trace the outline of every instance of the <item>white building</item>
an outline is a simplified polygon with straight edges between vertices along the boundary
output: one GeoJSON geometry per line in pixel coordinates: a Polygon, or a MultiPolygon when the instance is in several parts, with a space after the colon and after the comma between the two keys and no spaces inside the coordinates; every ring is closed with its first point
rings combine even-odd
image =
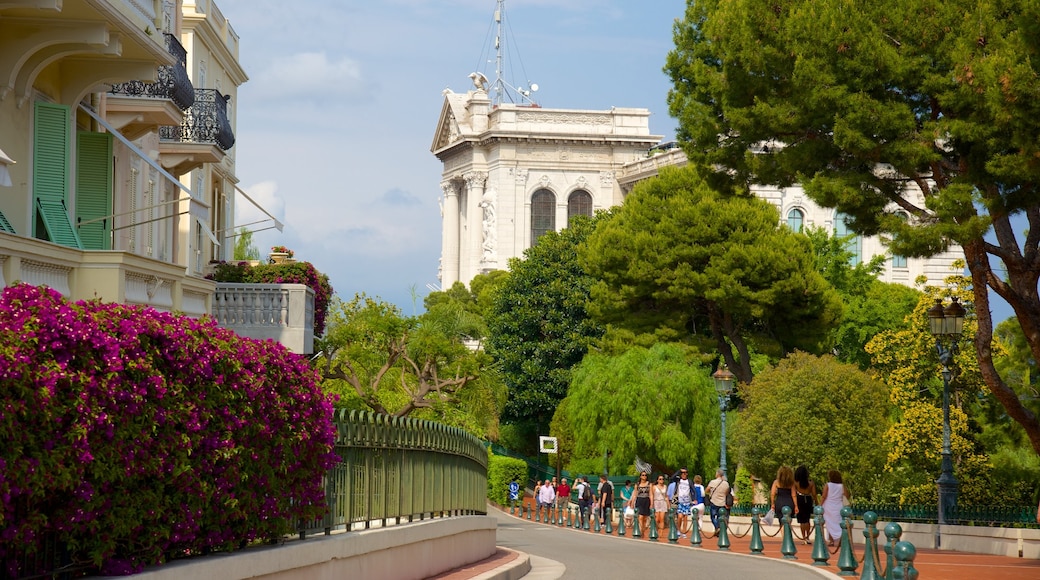
{"type": "MultiPolygon", "coordinates": [[[[648,153],[662,138],[649,132],[648,109],[613,109],[606,111],[547,109],[533,105],[493,104],[480,81],[466,94],[447,91],[431,151],[442,161],[442,248],[439,283],[445,290],[458,281],[468,284],[478,274],[507,267],[509,258],[519,257],[546,231],[563,229],[572,215],[590,215],[596,210],[620,204],[636,183],[657,175],[660,167],[685,165],[687,161],[682,149],[672,148],[648,153]]],[[[856,236],[850,244],[856,262],[867,262],[877,255],[887,256],[881,280],[913,286],[921,275],[929,285],[943,285],[946,277],[954,273],[952,262],[962,256],[959,246],[951,246],[946,252],[924,260],[891,255],[880,238],[856,236]]],[[[777,206],[782,221],[796,231],[808,226],[823,227],[841,236],[851,233],[835,210],[817,207],[798,186],[785,188],[755,186],[753,192],[777,206]]]]}

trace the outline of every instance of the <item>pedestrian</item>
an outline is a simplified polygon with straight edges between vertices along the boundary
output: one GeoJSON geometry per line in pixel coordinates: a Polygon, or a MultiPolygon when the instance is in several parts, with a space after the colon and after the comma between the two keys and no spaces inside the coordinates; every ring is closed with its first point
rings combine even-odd
{"type": "Polygon", "coordinates": [[[579,476],[576,480],[575,490],[577,494],[579,511],[579,515],[578,528],[584,528],[586,521],[587,513],[591,503],[592,496],[591,489],[586,479],[579,476]]]}
{"type": "Polygon", "coordinates": [[[828,472],[828,482],[823,489],[822,498],[822,505],[824,509],[824,516],[826,531],[829,537],[828,545],[832,547],[840,540],[841,534],[841,509],[850,498],[849,493],[843,482],[841,471],[832,470],[828,472]]]}
{"type": "Polygon", "coordinates": [[[771,505],[777,518],[782,518],[782,507],[790,507],[792,518],[797,515],[797,503],[795,497],[794,484],[795,484],[793,471],[789,466],[783,465],[778,469],[776,477],[771,487],[770,494],[771,505]]]}
{"type": "Polygon", "coordinates": [[[659,474],[657,481],[653,488],[653,503],[654,515],[659,536],[663,531],[665,523],[665,518],[669,505],[666,482],[664,474],[659,474]]]}
{"type": "Polygon", "coordinates": [[[796,518],[799,523],[802,541],[807,545],[811,544],[809,537],[811,530],[810,522],[814,507],[818,501],[818,495],[816,485],[810,478],[809,471],[805,465],[800,465],[794,472],[796,500],[796,518]]]}
{"type": "Polygon", "coordinates": [[[621,507],[625,522],[626,527],[631,528],[634,509],[630,504],[633,496],[634,490],[631,480],[626,480],[624,486],[620,491],[621,507]]]}
{"type": "Polygon", "coordinates": [[[558,507],[565,509],[569,506],[571,487],[569,486],[567,478],[561,478],[560,483],[556,490],[558,507]]]}
{"type": "Polygon", "coordinates": [[[629,505],[635,509],[638,520],[639,529],[646,533],[648,530],[649,517],[651,513],[650,506],[650,490],[652,486],[649,481],[647,472],[641,472],[638,480],[635,486],[635,494],[631,499],[629,505]]]}
{"type": "Polygon", "coordinates": [[[614,499],[614,490],[612,482],[609,481],[606,474],[601,474],[600,479],[600,483],[598,489],[599,493],[598,496],[599,500],[600,518],[601,523],[610,521],[612,508],[614,499]]]}
{"type": "Polygon", "coordinates": [[[540,490],[538,497],[538,504],[539,514],[544,508],[545,512],[545,517],[548,518],[551,506],[555,503],[555,492],[551,484],[551,481],[547,479],[544,482],[540,490]]]}
{"type": "Polygon", "coordinates": [[[697,518],[699,524],[703,522],[703,517],[705,510],[704,497],[705,499],[705,489],[702,483],[702,477],[699,475],[695,475],[693,479],[694,484],[693,503],[691,510],[692,515],[697,518]]]}
{"type": "Polygon", "coordinates": [[[517,476],[514,476],[508,486],[508,495],[510,503],[510,507],[513,508],[517,505],[516,504],[519,499],[520,488],[517,476]]]}
{"type": "Polygon", "coordinates": [[[692,483],[689,479],[687,468],[681,468],[679,472],[679,479],[671,484],[668,491],[669,499],[676,508],[676,523],[681,537],[685,538],[687,533],[690,531],[687,527],[689,517],[692,512],[692,507],[695,495],[695,490],[692,483]]]}
{"type": "Polygon", "coordinates": [[[709,509],[711,521],[717,533],[719,527],[719,510],[726,506],[726,499],[730,491],[730,486],[721,467],[716,472],[716,477],[708,485],[706,491],[707,501],[709,509]]]}

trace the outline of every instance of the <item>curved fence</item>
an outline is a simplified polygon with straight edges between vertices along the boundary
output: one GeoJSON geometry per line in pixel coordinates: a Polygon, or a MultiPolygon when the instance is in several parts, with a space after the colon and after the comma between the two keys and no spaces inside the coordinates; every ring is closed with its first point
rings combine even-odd
{"type": "Polygon", "coordinates": [[[483,442],[464,430],[429,421],[380,415],[374,413],[340,410],[334,417],[337,433],[334,451],[341,460],[326,476],[326,499],[329,509],[324,519],[300,523],[300,536],[317,532],[329,533],[334,529],[352,529],[360,524],[367,528],[373,525],[439,516],[486,514],[487,455],[483,442]]]}

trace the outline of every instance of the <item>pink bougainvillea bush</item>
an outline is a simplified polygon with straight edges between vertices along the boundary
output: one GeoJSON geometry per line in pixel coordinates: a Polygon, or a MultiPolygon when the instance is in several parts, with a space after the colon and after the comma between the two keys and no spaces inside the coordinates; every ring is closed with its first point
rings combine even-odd
{"type": "Polygon", "coordinates": [[[242,338],[210,322],[142,308],[96,302],[71,303],[51,289],[20,285],[5,289],[0,299],[0,560],[0,576],[18,576],[30,571],[18,569],[17,555],[39,551],[46,541],[68,548],[68,561],[89,563],[106,573],[128,573],[173,557],[239,547],[251,541],[271,539],[291,531],[296,520],[320,517],[325,511],[322,477],[334,462],[332,404],[316,384],[318,378],[305,359],[272,342],[242,338]]]}

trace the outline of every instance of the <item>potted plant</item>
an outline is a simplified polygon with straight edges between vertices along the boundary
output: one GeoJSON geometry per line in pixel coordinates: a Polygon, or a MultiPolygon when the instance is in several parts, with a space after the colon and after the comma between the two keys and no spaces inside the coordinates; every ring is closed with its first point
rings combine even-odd
{"type": "Polygon", "coordinates": [[[269,256],[269,262],[273,264],[276,263],[285,263],[292,259],[294,252],[285,246],[282,245],[272,246],[269,256]]]}

